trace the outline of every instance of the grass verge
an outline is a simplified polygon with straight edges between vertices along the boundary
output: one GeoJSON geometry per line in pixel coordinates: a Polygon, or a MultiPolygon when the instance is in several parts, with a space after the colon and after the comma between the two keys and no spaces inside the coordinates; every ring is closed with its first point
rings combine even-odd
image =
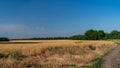
{"type": "Polygon", "coordinates": [[[92,64],[86,65],[79,68],[101,68],[103,60],[101,59],[103,58],[98,58],[94,60],[92,64]]]}

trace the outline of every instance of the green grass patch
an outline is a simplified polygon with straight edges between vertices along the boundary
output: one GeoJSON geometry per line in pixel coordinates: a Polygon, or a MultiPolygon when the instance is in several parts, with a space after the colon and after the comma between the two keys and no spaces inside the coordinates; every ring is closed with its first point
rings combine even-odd
{"type": "Polygon", "coordinates": [[[107,41],[112,41],[118,44],[120,44],[120,39],[110,39],[107,41]]]}
{"type": "Polygon", "coordinates": [[[80,67],[81,68],[101,68],[103,60],[101,59],[103,58],[98,58],[94,60],[92,64],[91,62],[91,64],[80,67]]]}

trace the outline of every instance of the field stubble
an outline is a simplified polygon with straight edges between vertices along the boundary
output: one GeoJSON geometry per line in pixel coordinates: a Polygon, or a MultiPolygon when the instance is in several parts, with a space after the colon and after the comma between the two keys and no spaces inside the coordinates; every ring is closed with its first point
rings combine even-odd
{"type": "Polygon", "coordinates": [[[67,68],[66,66],[66,65],[69,66],[68,68],[72,67],[80,67],[87,64],[87,65],[93,61],[97,58],[101,57],[102,56],[110,50],[115,47],[116,47],[116,44],[114,42],[108,41],[85,41],[79,40],[81,41],[73,40],[14,40],[12,41],[6,43],[8,44],[4,43],[0,43],[0,67],[5,68],[42,68],[61,68],[63,67],[67,68]]]}

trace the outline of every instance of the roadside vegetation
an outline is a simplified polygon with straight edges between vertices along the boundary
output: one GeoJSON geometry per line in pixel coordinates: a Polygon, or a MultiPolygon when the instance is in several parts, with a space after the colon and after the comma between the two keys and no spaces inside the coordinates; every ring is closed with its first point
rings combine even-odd
{"type": "Polygon", "coordinates": [[[102,68],[102,64],[103,62],[102,58],[98,58],[94,60],[91,64],[82,66],[79,68],[102,68]]]}
{"type": "Polygon", "coordinates": [[[118,44],[120,44],[120,39],[108,39],[108,41],[112,41],[118,44]]]}

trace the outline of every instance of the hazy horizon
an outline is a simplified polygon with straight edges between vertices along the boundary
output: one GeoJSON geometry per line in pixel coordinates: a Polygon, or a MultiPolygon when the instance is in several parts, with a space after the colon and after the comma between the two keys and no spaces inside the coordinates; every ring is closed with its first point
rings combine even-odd
{"type": "Polygon", "coordinates": [[[0,0],[0,36],[4,36],[10,38],[24,38],[41,37],[45,37],[69,36],[76,34],[83,34],[86,30],[91,29],[100,30],[104,30],[105,32],[109,32],[112,30],[120,30],[120,26],[119,28],[120,22],[120,3],[119,5],[120,1],[118,0],[0,0]]]}

